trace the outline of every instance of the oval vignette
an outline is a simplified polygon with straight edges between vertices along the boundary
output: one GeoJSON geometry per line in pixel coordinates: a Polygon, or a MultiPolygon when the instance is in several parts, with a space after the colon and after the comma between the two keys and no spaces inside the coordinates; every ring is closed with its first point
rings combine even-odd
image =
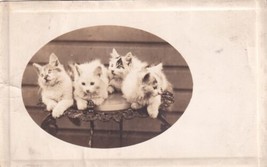
{"type": "MultiPolygon", "coordinates": [[[[157,136],[166,130],[178,120],[185,111],[189,103],[192,96],[193,86],[193,82],[190,70],[187,63],[179,52],[167,42],[160,38],[152,34],[139,29],[119,26],[96,26],[75,30],[60,36],[48,43],[35,53],[27,65],[23,75],[22,84],[22,93],[23,99],[26,109],[33,120],[42,128],[55,137],[67,142],[81,146],[97,148],[112,148],[128,146],[140,143],[148,140],[157,136]],[[53,53],[57,56],[60,62],[66,68],[69,62],[73,62],[80,63],[89,62],[95,59],[100,59],[103,64],[108,66],[111,52],[114,47],[120,55],[125,55],[130,52],[139,59],[154,65],[163,63],[163,70],[168,80],[173,86],[174,103],[168,109],[168,111],[162,113],[161,119],[153,119],[149,117],[138,117],[114,121],[114,119],[103,121],[97,119],[93,121],[81,121],[78,119],[73,119],[63,116],[55,120],[49,117],[50,112],[45,110],[45,105],[41,104],[41,97],[38,84],[38,75],[32,64],[35,63],[43,65],[48,63],[50,54],[53,53]]],[[[118,113],[118,119],[122,113],[118,113]]]]}

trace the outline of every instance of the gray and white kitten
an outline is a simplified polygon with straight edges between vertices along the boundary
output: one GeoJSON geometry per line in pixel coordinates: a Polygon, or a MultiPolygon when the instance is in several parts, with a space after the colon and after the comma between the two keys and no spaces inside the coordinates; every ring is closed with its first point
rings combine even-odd
{"type": "Polygon", "coordinates": [[[52,111],[52,116],[55,118],[60,117],[64,112],[66,110],[73,105],[72,84],[72,82],[69,76],[66,72],[63,66],[59,61],[57,57],[54,53],[52,53],[49,59],[49,63],[43,66],[39,65],[40,64],[35,63],[32,65],[36,68],[38,75],[38,83],[41,89],[41,95],[42,101],[46,106],[47,111],[52,111]]]}

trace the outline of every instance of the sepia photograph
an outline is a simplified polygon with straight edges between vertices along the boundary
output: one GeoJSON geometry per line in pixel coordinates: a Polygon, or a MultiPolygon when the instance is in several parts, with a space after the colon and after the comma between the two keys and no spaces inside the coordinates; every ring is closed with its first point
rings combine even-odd
{"type": "Polygon", "coordinates": [[[22,80],[22,95],[25,107],[29,115],[41,129],[63,141],[80,146],[98,148],[112,148],[129,146],[143,142],[153,138],[168,130],[183,115],[190,101],[193,90],[193,81],[190,68],[181,54],[167,42],[159,37],[143,30],[129,27],[107,25],[103,26],[88,27],[75,30],[62,35],[49,42],[33,55],[25,69],[22,80]]]}
{"type": "Polygon", "coordinates": [[[209,0],[201,1],[156,1],[7,1],[0,3],[0,64],[0,83],[1,96],[0,101],[2,112],[0,112],[0,167],[41,167],[45,166],[54,167],[88,166],[103,167],[123,166],[128,167],[144,166],[163,167],[265,167],[266,161],[266,92],[266,17],[267,7],[263,0],[213,1],[209,0]]]}

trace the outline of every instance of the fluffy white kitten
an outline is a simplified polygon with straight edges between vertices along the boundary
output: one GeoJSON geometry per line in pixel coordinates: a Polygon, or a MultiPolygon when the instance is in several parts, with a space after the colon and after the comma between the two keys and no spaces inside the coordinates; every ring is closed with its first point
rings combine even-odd
{"type": "Polygon", "coordinates": [[[63,66],[59,61],[57,57],[53,52],[50,56],[49,63],[43,66],[39,65],[40,64],[34,63],[33,66],[37,69],[38,75],[38,83],[41,89],[41,93],[42,101],[45,104],[48,111],[52,111],[52,115],[55,119],[56,118],[62,115],[64,112],[66,110],[73,105],[72,86],[72,82],[70,78],[66,72],[63,66]]]}
{"type": "Polygon", "coordinates": [[[131,52],[128,53],[124,56],[122,56],[117,53],[116,49],[113,48],[113,50],[111,54],[110,53],[111,57],[109,63],[108,71],[109,83],[108,91],[109,93],[113,93],[116,89],[116,91],[121,91],[122,83],[124,79],[129,72],[134,69],[140,69],[148,64],[144,62],[142,62],[134,56],[133,56],[131,52]]]}
{"type": "Polygon", "coordinates": [[[155,118],[158,116],[159,111],[159,107],[161,104],[161,94],[171,86],[167,80],[162,70],[162,65],[161,63],[156,66],[144,68],[141,70],[134,70],[130,72],[129,73],[126,77],[122,85],[122,91],[124,96],[127,100],[127,101],[131,103],[131,107],[134,109],[138,109],[147,106],[147,111],[150,117],[155,118]]]}
{"type": "Polygon", "coordinates": [[[104,101],[108,96],[107,87],[108,89],[108,84],[107,69],[103,66],[105,65],[101,64],[100,60],[95,60],[88,63],[81,64],[81,65],[76,64],[71,68],[73,69],[74,67],[74,98],[76,101],[78,110],[83,110],[87,108],[88,99],[93,101],[95,105],[99,105],[103,103],[104,101]]]}

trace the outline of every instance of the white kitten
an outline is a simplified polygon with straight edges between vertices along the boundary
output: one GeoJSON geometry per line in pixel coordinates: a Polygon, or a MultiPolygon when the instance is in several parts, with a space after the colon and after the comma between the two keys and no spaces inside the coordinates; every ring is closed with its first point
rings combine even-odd
{"type": "Polygon", "coordinates": [[[107,70],[104,66],[99,60],[95,60],[88,63],[85,63],[80,65],[74,64],[75,71],[73,72],[74,76],[74,98],[76,101],[78,110],[83,110],[87,108],[88,99],[93,101],[95,105],[99,105],[103,103],[104,101],[108,96],[107,87],[108,89],[108,83],[107,70]]]}
{"type": "Polygon", "coordinates": [[[40,65],[35,63],[33,65],[37,70],[39,76],[38,79],[38,83],[41,89],[41,93],[42,101],[45,104],[48,111],[52,111],[52,116],[55,118],[61,116],[64,112],[66,110],[73,105],[72,89],[72,82],[70,78],[66,72],[63,66],[59,61],[57,57],[53,52],[50,56],[49,63],[43,66],[40,65]]]}
{"type": "Polygon", "coordinates": [[[170,85],[166,78],[166,77],[162,71],[162,65],[161,63],[156,66],[145,68],[141,70],[134,70],[130,72],[129,73],[126,77],[123,83],[122,87],[122,91],[124,96],[127,100],[128,102],[132,103],[131,106],[134,109],[138,109],[147,106],[147,111],[150,117],[155,118],[157,117],[159,112],[159,108],[161,104],[161,95],[165,90],[169,89],[170,85]]]}
{"type": "Polygon", "coordinates": [[[133,56],[131,52],[128,53],[124,56],[119,55],[116,50],[116,49],[113,48],[113,50],[111,54],[110,53],[111,56],[108,69],[109,84],[108,91],[109,93],[113,93],[116,89],[116,91],[121,91],[122,83],[127,74],[133,69],[140,69],[148,64],[143,62],[142,62],[134,56],[133,56]]]}

